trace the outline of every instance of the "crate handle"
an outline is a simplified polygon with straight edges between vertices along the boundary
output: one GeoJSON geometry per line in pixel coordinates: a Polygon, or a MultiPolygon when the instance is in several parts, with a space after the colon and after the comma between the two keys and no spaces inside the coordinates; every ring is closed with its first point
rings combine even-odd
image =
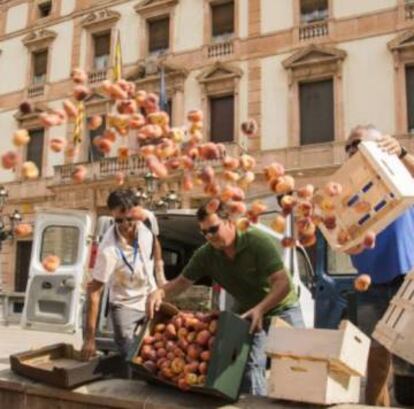
{"type": "Polygon", "coordinates": [[[308,372],[308,369],[298,366],[291,366],[290,369],[294,372],[301,372],[303,373],[308,372]]]}
{"type": "Polygon", "coordinates": [[[381,160],[383,164],[387,169],[391,175],[395,176],[395,174],[391,168],[389,166],[387,162],[383,159],[381,159],[381,160]]]}
{"type": "Polygon", "coordinates": [[[355,341],[359,343],[362,343],[362,341],[358,336],[354,336],[355,341]]]}

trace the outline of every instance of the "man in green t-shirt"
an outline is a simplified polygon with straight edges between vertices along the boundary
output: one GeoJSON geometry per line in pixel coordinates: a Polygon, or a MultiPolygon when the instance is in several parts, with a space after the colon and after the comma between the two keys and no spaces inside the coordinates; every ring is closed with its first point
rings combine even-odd
{"type": "Polygon", "coordinates": [[[266,359],[264,348],[266,333],[271,317],[277,315],[295,326],[303,326],[303,320],[296,293],[289,273],[285,271],[283,263],[278,253],[274,239],[269,235],[255,228],[251,228],[243,233],[238,232],[234,222],[228,218],[222,203],[216,213],[209,214],[205,205],[198,209],[197,216],[201,232],[208,242],[198,249],[179,276],[151,293],[147,300],[147,313],[150,319],[158,309],[164,298],[180,294],[202,277],[209,276],[233,296],[237,304],[237,312],[251,321],[251,330],[254,334],[251,351],[242,388],[242,392],[266,396],[266,383],[265,379],[266,359]]]}

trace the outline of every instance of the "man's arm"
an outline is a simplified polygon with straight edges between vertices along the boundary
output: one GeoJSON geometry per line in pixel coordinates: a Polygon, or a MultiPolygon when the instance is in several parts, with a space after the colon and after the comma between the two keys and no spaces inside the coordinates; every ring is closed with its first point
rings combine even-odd
{"type": "Polygon", "coordinates": [[[164,263],[162,257],[162,249],[159,241],[158,238],[154,237],[154,266],[155,276],[158,287],[161,287],[167,283],[164,272],[164,263]]]}
{"type": "MultiPolygon", "coordinates": [[[[379,141],[378,144],[382,149],[391,154],[395,154],[400,156],[402,152],[402,147],[396,138],[389,135],[383,135],[379,141]]],[[[404,164],[414,178],[414,155],[409,153],[401,159],[404,164]]]]}
{"type": "Polygon", "coordinates": [[[155,290],[148,296],[147,300],[146,309],[148,318],[151,319],[154,317],[154,313],[159,310],[161,304],[164,299],[173,297],[180,294],[190,287],[193,283],[192,281],[186,278],[181,274],[179,276],[163,285],[163,286],[155,290]]]}
{"type": "Polygon", "coordinates": [[[254,307],[242,315],[242,318],[249,318],[251,322],[250,332],[252,333],[257,330],[262,330],[263,316],[269,311],[274,308],[288,295],[290,288],[289,279],[284,269],[273,273],[269,277],[269,283],[271,287],[269,294],[258,304],[254,307]]]}
{"type": "Polygon", "coordinates": [[[81,356],[82,360],[88,360],[96,354],[95,333],[96,335],[96,324],[99,310],[100,300],[102,292],[104,285],[105,284],[94,279],[87,284],[87,308],[86,329],[84,342],[82,347],[81,356]]]}

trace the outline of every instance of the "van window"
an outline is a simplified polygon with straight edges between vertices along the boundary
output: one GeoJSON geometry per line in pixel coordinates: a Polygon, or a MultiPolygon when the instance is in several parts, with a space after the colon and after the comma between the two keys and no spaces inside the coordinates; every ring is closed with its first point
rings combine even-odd
{"type": "Polygon", "coordinates": [[[57,255],[60,259],[61,265],[74,265],[77,261],[78,255],[80,231],[77,227],[71,226],[49,226],[43,231],[42,238],[40,256],[40,262],[48,255],[57,255]]]}
{"type": "Polygon", "coordinates": [[[352,275],[356,274],[356,271],[352,264],[350,256],[344,253],[337,251],[332,250],[328,245],[327,250],[327,270],[329,275],[352,275]]]}
{"type": "Polygon", "coordinates": [[[309,289],[313,287],[314,280],[314,276],[313,272],[312,267],[308,258],[305,254],[304,252],[305,251],[300,248],[296,248],[296,253],[298,264],[298,268],[301,281],[309,289]]]}

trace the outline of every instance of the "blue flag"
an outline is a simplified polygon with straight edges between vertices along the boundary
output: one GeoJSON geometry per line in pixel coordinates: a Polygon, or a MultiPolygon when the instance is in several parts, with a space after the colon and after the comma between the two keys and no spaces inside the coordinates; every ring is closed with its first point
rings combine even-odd
{"type": "Polygon", "coordinates": [[[163,64],[161,67],[160,78],[160,100],[159,98],[160,109],[165,112],[168,112],[168,99],[166,87],[165,78],[165,72],[163,64]]]}

